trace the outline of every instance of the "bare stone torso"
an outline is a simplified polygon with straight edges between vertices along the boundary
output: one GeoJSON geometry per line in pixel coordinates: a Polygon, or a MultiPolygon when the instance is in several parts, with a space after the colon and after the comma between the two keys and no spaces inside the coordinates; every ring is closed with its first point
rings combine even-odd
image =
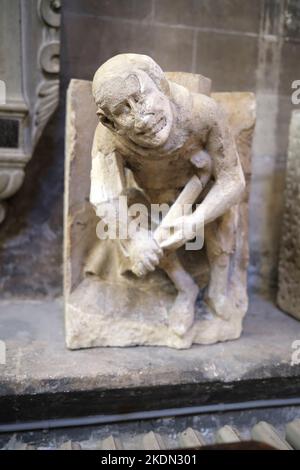
{"type": "MultiPolygon", "coordinates": [[[[124,137],[113,134],[100,123],[97,132],[98,136],[96,148],[105,154],[117,151],[122,157],[124,164],[124,168],[130,168],[139,187],[143,189],[153,203],[172,203],[193,175],[201,176],[202,171],[193,160],[195,156],[205,149],[209,131],[207,111],[210,98],[200,94],[185,94],[185,112],[183,103],[179,104],[183,118],[176,125],[166,145],[160,148],[144,148],[124,137]],[[185,115],[188,108],[190,115],[185,115]]],[[[175,101],[180,99],[174,97],[175,101]]]]}
{"type": "Polygon", "coordinates": [[[154,151],[150,149],[139,149],[135,146],[126,144],[122,141],[117,142],[116,148],[124,160],[124,166],[132,171],[136,182],[141,189],[143,189],[153,203],[172,203],[192,176],[201,174],[201,169],[199,169],[191,159],[205,148],[202,140],[197,136],[192,135],[184,140],[178,149],[167,151],[154,151]]]}
{"type": "Polygon", "coordinates": [[[125,166],[132,171],[138,185],[149,195],[150,199],[154,202],[158,199],[162,202],[170,202],[164,199],[163,194],[169,199],[172,194],[176,197],[191,177],[197,172],[197,168],[191,163],[190,158],[197,149],[192,146],[187,151],[186,148],[173,154],[167,155],[163,155],[153,161],[151,157],[143,157],[131,154],[125,156],[125,166]]]}

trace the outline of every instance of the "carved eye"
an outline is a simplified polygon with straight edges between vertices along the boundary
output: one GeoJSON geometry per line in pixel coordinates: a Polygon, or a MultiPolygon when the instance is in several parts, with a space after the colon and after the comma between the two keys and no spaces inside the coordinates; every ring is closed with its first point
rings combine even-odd
{"type": "Polygon", "coordinates": [[[123,113],[128,114],[130,111],[131,113],[131,108],[129,104],[128,103],[124,103],[126,104],[123,104],[120,111],[123,113]]]}
{"type": "Polygon", "coordinates": [[[123,103],[119,105],[114,109],[113,114],[116,117],[120,117],[123,115],[129,114],[131,112],[131,108],[129,104],[127,103],[123,103]]]}
{"type": "Polygon", "coordinates": [[[103,114],[98,114],[99,116],[100,122],[104,125],[112,127],[114,127],[114,122],[105,115],[103,114]]]}

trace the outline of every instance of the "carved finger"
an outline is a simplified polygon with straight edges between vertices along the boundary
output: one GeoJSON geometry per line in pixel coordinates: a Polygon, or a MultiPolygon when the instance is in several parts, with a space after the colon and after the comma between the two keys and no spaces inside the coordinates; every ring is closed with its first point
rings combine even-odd
{"type": "Polygon", "coordinates": [[[163,256],[163,252],[162,248],[158,245],[157,245],[154,250],[155,254],[159,257],[163,256]]]}
{"type": "Polygon", "coordinates": [[[142,277],[142,272],[141,274],[140,270],[135,267],[134,268],[133,266],[132,271],[137,277],[142,277]]]}
{"type": "Polygon", "coordinates": [[[153,250],[158,256],[162,256],[163,255],[163,251],[162,249],[156,240],[153,239],[153,250]]]}
{"type": "Polygon", "coordinates": [[[141,277],[146,274],[146,271],[144,267],[143,263],[139,262],[132,267],[132,271],[136,276],[141,277]]]}
{"type": "Polygon", "coordinates": [[[154,253],[150,254],[152,255],[148,255],[148,259],[152,262],[152,264],[156,266],[157,265],[159,264],[159,257],[154,253]]]}
{"type": "Polygon", "coordinates": [[[155,267],[150,260],[151,259],[148,259],[144,261],[144,264],[148,271],[154,271],[155,269],[155,267]]]}

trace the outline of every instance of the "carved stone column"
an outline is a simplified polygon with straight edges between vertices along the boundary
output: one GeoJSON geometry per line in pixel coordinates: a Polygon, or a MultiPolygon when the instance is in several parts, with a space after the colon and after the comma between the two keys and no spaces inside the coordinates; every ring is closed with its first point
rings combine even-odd
{"type": "Polygon", "coordinates": [[[57,106],[59,93],[59,54],[60,0],[0,0],[1,13],[0,18],[0,145],[0,222],[5,218],[5,200],[14,194],[20,187],[24,178],[24,169],[47,122],[57,106]]]}
{"type": "Polygon", "coordinates": [[[279,272],[279,280],[278,303],[282,309],[300,320],[300,111],[293,111],[290,129],[289,148],[287,166],[286,182],[284,216],[283,215],[282,236],[280,253],[279,272]]]}

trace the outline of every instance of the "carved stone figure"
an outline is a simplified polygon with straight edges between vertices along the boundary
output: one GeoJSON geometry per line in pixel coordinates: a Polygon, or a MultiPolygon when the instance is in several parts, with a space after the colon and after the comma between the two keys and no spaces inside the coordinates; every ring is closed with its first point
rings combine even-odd
{"type": "Polygon", "coordinates": [[[96,222],[90,211],[81,207],[75,218],[84,211],[88,213],[83,226],[88,242],[80,242],[79,255],[75,256],[76,244],[72,238],[74,215],[70,220],[72,171],[78,157],[77,140],[86,138],[75,129],[79,111],[78,92],[86,86],[85,82],[71,84],[68,97],[69,109],[66,184],[67,188],[66,211],[66,239],[65,256],[67,345],[72,348],[100,345],[121,346],[139,344],[166,345],[176,347],[189,347],[193,342],[206,343],[237,338],[241,334],[242,321],[247,309],[247,290],[246,273],[248,258],[247,231],[247,196],[245,176],[249,176],[250,147],[254,123],[254,99],[252,94],[218,94],[213,97],[208,96],[210,81],[204,77],[187,74],[164,74],[158,65],[148,56],[133,54],[124,54],[111,58],[97,70],[93,81],[92,90],[99,122],[94,135],[92,150],[90,201],[100,219],[100,228],[114,226],[117,240],[92,240],[96,222]],[[137,230],[122,238],[123,228],[137,219],[131,210],[138,203],[147,209],[162,203],[170,207],[164,218],[150,216],[137,230]],[[204,249],[186,251],[184,246],[198,235],[204,231],[204,249]],[[120,212],[120,197],[126,198],[127,210],[125,217],[120,212]],[[186,203],[193,209],[188,213],[183,213],[186,203]],[[202,286],[207,284],[203,298],[202,286]]]}

